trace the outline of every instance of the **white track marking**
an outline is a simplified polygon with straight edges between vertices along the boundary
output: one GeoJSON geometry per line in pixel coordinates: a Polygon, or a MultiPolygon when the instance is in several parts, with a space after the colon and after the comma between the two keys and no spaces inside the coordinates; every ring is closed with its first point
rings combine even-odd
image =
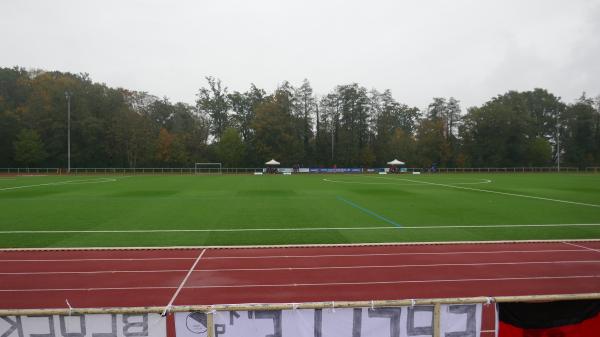
{"type": "Polygon", "coordinates": [[[375,178],[395,180],[400,180],[412,182],[418,182],[424,184],[436,186],[446,187],[465,190],[472,191],[490,193],[509,196],[533,199],[547,201],[584,206],[600,208],[600,205],[580,202],[549,198],[535,196],[513,193],[504,192],[489,190],[467,187],[437,183],[415,180],[401,178],[401,179],[381,177],[373,177],[375,178]]]}
{"type": "MultiPolygon", "coordinates": [[[[203,260],[242,259],[266,259],[299,258],[307,258],[358,257],[393,256],[431,255],[437,256],[450,255],[481,254],[524,254],[539,253],[543,254],[550,253],[575,252],[591,252],[587,249],[547,249],[545,250],[518,250],[476,251],[458,251],[454,252],[450,251],[440,252],[409,252],[387,253],[373,253],[351,254],[326,254],[304,255],[274,255],[252,256],[218,256],[204,257],[203,260]]],[[[110,258],[66,259],[16,259],[0,260],[0,263],[7,262],[17,262],[21,263],[28,262],[77,262],[100,261],[143,261],[166,260],[194,260],[194,257],[183,257],[179,258],[142,258],[122,259],[110,258]]]]}
{"type": "Polygon", "coordinates": [[[164,317],[169,309],[170,309],[176,298],[192,273],[206,251],[206,249],[203,249],[201,253],[198,256],[186,275],[173,295],[171,299],[167,305],[166,305],[162,314],[164,317]]]}
{"type": "Polygon", "coordinates": [[[171,269],[163,270],[157,269],[159,270],[114,270],[92,271],[61,271],[39,272],[0,272],[0,275],[59,275],[80,274],[84,275],[91,274],[106,274],[129,273],[164,273],[187,272],[189,269],[171,269]]]}
{"type": "Polygon", "coordinates": [[[390,226],[358,227],[313,227],[291,228],[233,228],[225,229],[221,228],[209,229],[150,229],[114,230],[10,230],[0,231],[0,234],[57,234],[80,233],[165,233],[188,232],[253,232],[276,231],[319,231],[360,230],[392,230],[415,229],[441,229],[474,228],[480,229],[491,228],[508,228],[531,227],[584,227],[589,226],[593,227],[600,226],[600,224],[517,224],[515,225],[439,225],[432,226],[428,225],[420,226],[404,226],[400,227],[390,226]]]}
{"type": "Polygon", "coordinates": [[[149,286],[147,287],[102,287],[80,288],[51,288],[43,289],[45,288],[29,289],[0,289],[0,292],[52,292],[56,291],[60,292],[65,291],[105,291],[118,290],[116,291],[125,290],[145,290],[168,289],[178,289],[174,286],[149,286]]]}
{"type": "Polygon", "coordinates": [[[374,285],[397,284],[415,283],[419,284],[426,283],[443,283],[466,282],[502,281],[544,280],[565,279],[598,278],[600,278],[600,275],[577,275],[573,276],[544,276],[522,277],[487,278],[450,279],[413,280],[402,280],[380,281],[354,282],[339,282],[317,283],[302,283],[280,284],[260,284],[238,285],[211,285],[191,286],[185,287],[188,289],[200,289],[223,288],[244,288],[267,287],[279,287],[318,286],[333,286],[356,285],[374,285]]]}
{"type": "MultiPolygon", "coordinates": [[[[439,283],[479,282],[496,281],[525,281],[529,280],[586,279],[593,279],[600,278],[600,275],[576,275],[572,276],[544,276],[522,277],[484,278],[448,279],[414,280],[402,280],[355,282],[335,282],[313,283],[266,284],[228,285],[212,285],[190,286],[185,287],[185,289],[203,289],[226,288],[257,288],[280,287],[298,287],[302,286],[307,287],[338,286],[380,285],[393,284],[416,284],[439,283]]],[[[144,290],[167,289],[176,289],[176,287],[170,286],[149,286],[145,287],[101,287],[79,288],[47,288],[25,289],[0,289],[0,292],[52,292],[75,291],[99,291],[122,290],[144,290]]]]}
{"type": "MultiPolygon", "coordinates": [[[[328,270],[365,269],[394,269],[430,267],[470,267],[514,265],[540,265],[550,264],[554,265],[565,264],[595,264],[600,263],[600,260],[575,260],[571,261],[537,261],[505,262],[473,263],[445,263],[423,264],[380,265],[332,266],[302,267],[283,267],[261,268],[231,268],[195,270],[196,273],[217,272],[244,272],[248,271],[257,272],[279,271],[328,270]]],[[[0,272],[0,275],[63,275],[76,275],[80,274],[85,275],[90,274],[143,273],[162,273],[185,272],[189,270],[185,269],[168,269],[166,270],[158,269],[156,270],[115,270],[93,271],[60,271],[38,272],[0,272]]]]}
{"type": "MultiPolygon", "coordinates": [[[[350,181],[336,180],[325,178],[321,179],[326,182],[339,183],[351,184],[368,185],[385,185],[408,186],[423,186],[423,183],[402,184],[396,183],[375,183],[355,181],[350,181]]],[[[467,185],[484,184],[491,183],[493,180],[485,179],[477,179],[482,181],[476,182],[469,182],[457,183],[453,183],[453,185],[467,185]]],[[[456,178],[465,180],[468,178],[456,178]]],[[[392,180],[394,179],[389,179],[392,180]]]]}
{"type": "Polygon", "coordinates": [[[67,185],[78,184],[90,184],[97,183],[114,182],[118,180],[111,178],[95,178],[97,179],[76,180],[64,181],[49,183],[29,185],[17,186],[4,188],[0,188],[0,191],[20,189],[27,188],[45,186],[67,185]]]}
{"type": "Polygon", "coordinates": [[[130,261],[151,261],[174,260],[194,260],[196,257],[180,257],[168,258],[158,257],[156,258],[92,258],[70,259],[12,259],[4,260],[0,259],[0,263],[5,262],[78,262],[101,261],[117,261],[121,262],[130,261]]]}
{"type": "Polygon", "coordinates": [[[589,251],[600,252],[600,249],[596,249],[585,246],[572,243],[568,242],[562,242],[562,243],[573,246],[581,248],[583,248],[589,251]]]}

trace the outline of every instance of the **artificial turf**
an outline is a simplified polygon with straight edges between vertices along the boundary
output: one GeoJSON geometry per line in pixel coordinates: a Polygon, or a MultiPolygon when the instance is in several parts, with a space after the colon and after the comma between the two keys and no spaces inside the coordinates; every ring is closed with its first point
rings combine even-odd
{"type": "Polygon", "coordinates": [[[38,176],[0,177],[0,247],[158,246],[177,246],[386,242],[550,239],[585,239],[600,238],[600,174],[512,174],[343,175],[268,175],[264,176],[236,175],[90,176],[38,176]],[[559,225],[553,226],[493,227],[498,225],[559,225]],[[56,232],[52,231],[105,231],[101,232],[56,232]]]}

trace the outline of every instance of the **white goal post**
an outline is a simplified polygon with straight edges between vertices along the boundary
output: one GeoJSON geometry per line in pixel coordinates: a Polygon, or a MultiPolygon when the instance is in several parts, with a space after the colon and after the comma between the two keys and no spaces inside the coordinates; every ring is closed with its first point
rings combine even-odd
{"type": "Polygon", "coordinates": [[[197,174],[221,174],[222,172],[222,164],[220,163],[195,163],[194,168],[194,173],[197,174]]]}

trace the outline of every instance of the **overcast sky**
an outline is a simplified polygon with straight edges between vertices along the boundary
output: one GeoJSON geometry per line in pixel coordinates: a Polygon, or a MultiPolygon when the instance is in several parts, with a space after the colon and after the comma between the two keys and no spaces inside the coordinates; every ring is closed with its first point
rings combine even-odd
{"type": "Polygon", "coordinates": [[[219,77],[230,90],[245,91],[252,82],[270,92],[285,79],[298,86],[305,77],[309,79],[317,94],[327,94],[337,85],[356,82],[369,88],[390,89],[396,99],[411,106],[426,107],[433,96],[456,97],[466,107],[479,104],[510,89],[525,90],[542,86],[570,103],[585,91],[591,96],[600,95],[600,0],[472,0],[409,1],[391,0],[336,1],[332,0],[149,1],[104,0],[92,1],[0,0],[0,67],[18,66],[89,74],[94,81],[168,97],[173,101],[194,102],[198,88],[206,84],[204,76],[219,77]]]}

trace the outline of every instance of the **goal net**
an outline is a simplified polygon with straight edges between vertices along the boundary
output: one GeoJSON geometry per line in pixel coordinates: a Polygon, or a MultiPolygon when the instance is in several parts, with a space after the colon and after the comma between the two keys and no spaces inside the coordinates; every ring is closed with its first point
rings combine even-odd
{"type": "Polygon", "coordinates": [[[220,163],[195,163],[194,168],[194,173],[197,174],[221,174],[222,172],[222,164],[220,163]]]}

